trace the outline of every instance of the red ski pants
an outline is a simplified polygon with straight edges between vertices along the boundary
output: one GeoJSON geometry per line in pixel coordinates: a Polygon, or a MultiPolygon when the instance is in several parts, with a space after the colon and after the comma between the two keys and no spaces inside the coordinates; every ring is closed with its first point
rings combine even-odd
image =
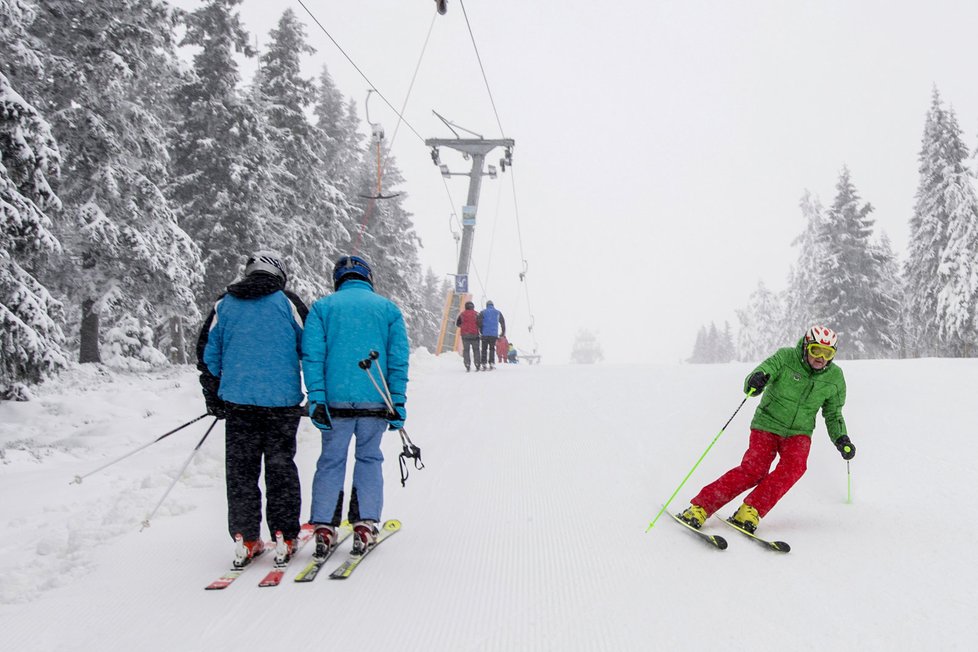
{"type": "Polygon", "coordinates": [[[739,466],[728,471],[715,481],[703,488],[690,502],[702,507],[711,515],[743,492],[754,486],[753,490],[743,501],[757,510],[760,517],[765,516],[807,470],[807,461],[811,444],[811,437],[803,435],[783,437],[762,430],[751,430],[748,448],[739,466]],[[781,459],[773,470],[769,470],[777,454],[781,459]]]}

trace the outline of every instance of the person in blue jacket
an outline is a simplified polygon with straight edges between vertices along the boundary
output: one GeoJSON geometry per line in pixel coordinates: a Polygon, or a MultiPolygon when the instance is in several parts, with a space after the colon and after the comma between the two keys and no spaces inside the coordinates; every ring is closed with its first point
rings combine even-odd
{"type": "Polygon", "coordinates": [[[483,370],[495,368],[495,357],[496,341],[499,336],[505,337],[506,327],[504,318],[501,312],[494,307],[493,301],[487,301],[485,309],[478,314],[477,322],[480,330],[482,346],[481,361],[483,370]]]}
{"type": "Polygon", "coordinates": [[[343,256],[335,264],[333,275],[335,293],[313,302],[302,338],[302,367],[308,395],[308,409],[312,421],[322,432],[322,447],[313,482],[310,523],[315,526],[316,556],[325,556],[336,543],[336,527],[342,522],[347,456],[351,439],[355,437],[355,464],[347,514],[354,531],[353,554],[361,554],[375,543],[383,507],[382,438],[386,429],[396,430],[404,426],[409,359],[409,344],[402,313],[394,303],[374,292],[372,271],[365,260],[357,256],[343,256]],[[372,350],[380,354],[373,364],[386,380],[396,414],[390,413],[381,395],[359,362],[369,357],[372,350]]]}
{"type": "Polygon", "coordinates": [[[229,533],[236,541],[236,564],[244,565],[264,550],[261,535],[262,510],[259,480],[264,459],[267,525],[273,537],[281,531],[283,544],[276,547],[276,559],[285,560],[293,554],[298,533],[301,501],[299,477],[294,458],[303,397],[300,372],[300,352],[303,324],[308,311],[301,299],[285,289],[287,278],[284,264],[275,252],[259,251],[247,259],[243,279],[228,286],[204,322],[197,341],[198,368],[208,413],[225,421],[226,473],[229,533]]]}

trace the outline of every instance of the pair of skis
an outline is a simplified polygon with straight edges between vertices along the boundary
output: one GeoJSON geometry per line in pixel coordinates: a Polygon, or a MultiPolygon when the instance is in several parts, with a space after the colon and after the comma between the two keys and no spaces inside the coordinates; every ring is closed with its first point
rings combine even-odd
{"type": "MultiPolygon", "coordinates": [[[[786,542],[780,541],[770,541],[762,538],[751,532],[740,527],[730,519],[726,519],[721,521],[767,549],[782,553],[786,553],[790,551],[790,547],[786,542]]],[[[725,550],[728,546],[726,539],[718,535],[709,534],[698,529],[687,523],[674,514],[669,515],[678,523],[695,534],[701,539],[720,550],[725,550]]]]}
{"type": "MultiPolygon", "coordinates": [[[[376,543],[360,555],[349,554],[346,560],[330,574],[330,579],[345,579],[349,577],[362,560],[382,542],[400,530],[401,524],[399,520],[393,519],[385,522],[379,531],[376,543]]],[[[259,587],[272,587],[280,584],[290,563],[313,537],[314,527],[306,523],[300,530],[295,550],[290,558],[281,562],[275,562],[273,567],[258,584],[259,587]]],[[[310,562],[295,578],[295,582],[311,582],[343,541],[352,535],[352,526],[346,521],[337,530],[337,541],[323,558],[314,556],[310,562]]],[[[254,563],[254,558],[242,566],[232,565],[230,569],[206,587],[205,590],[221,590],[228,587],[254,563]]]]}

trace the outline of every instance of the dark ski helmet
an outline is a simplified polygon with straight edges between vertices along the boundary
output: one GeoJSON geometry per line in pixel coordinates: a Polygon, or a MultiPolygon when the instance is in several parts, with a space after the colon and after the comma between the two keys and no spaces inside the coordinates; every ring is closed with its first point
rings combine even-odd
{"type": "Polygon", "coordinates": [[[490,300],[486,302],[486,306],[489,307],[494,307],[494,305],[493,301],[490,300]]]}
{"type": "Polygon", "coordinates": [[[473,302],[468,300],[465,304],[465,309],[469,310],[473,310],[475,306],[473,302]]]}
{"type": "Polygon", "coordinates": [[[264,273],[279,277],[283,282],[287,281],[287,275],[284,264],[277,253],[270,251],[257,251],[246,262],[244,273],[246,277],[256,273],[264,273]]]}
{"type": "Polygon", "coordinates": [[[334,289],[338,290],[340,286],[343,282],[352,278],[356,278],[367,281],[373,287],[372,271],[366,261],[357,256],[343,256],[336,261],[334,268],[333,275],[334,289]]]}

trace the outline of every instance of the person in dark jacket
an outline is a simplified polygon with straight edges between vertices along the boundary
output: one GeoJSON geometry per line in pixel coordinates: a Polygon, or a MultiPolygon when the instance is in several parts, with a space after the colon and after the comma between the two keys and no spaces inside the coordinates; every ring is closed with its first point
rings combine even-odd
{"type": "Polygon", "coordinates": [[[466,301],[464,310],[457,316],[456,325],[460,331],[462,343],[464,364],[466,371],[470,372],[471,362],[474,357],[476,372],[481,369],[481,360],[479,348],[480,340],[478,321],[478,314],[474,309],[473,301],[466,301]]]}
{"type": "Polygon", "coordinates": [[[821,410],[829,437],[844,459],[851,460],[855,455],[855,448],[848,436],[842,411],[846,398],[846,383],[841,369],[832,362],[836,352],[838,335],[825,326],[812,326],[795,347],[781,348],[757,367],[745,380],[744,390],[748,395],[764,392],[751,424],[750,442],[741,464],[706,486],[691,501],[691,506],[678,517],[698,529],[708,517],[744,491],[753,488],[737,511],[729,520],[740,528],[754,533],[760,521],[805,473],[817,412],[821,410]],[[769,469],[777,456],[781,458],[774,470],[769,469]]]}
{"type": "Polygon", "coordinates": [[[197,341],[198,370],[208,413],[225,421],[226,472],[229,533],[236,542],[236,564],[243,566],[265,549],[261,537],[262,507],[259,480],[264,459],[267,526],[276,541],[276,559],[284,560],[292,556],[300,527],[300,483],[294,457],[303,396],[300,372],[301,335],[308,309],[296,295],[285,290],[287,275],[281,259],[273,252],[259,251],[247,260],[243,279],[227,287],[204,322],[197,341]]]}
{"type": "Polygon", "coordinates": [[[485,309],[478,314],[478,323],[482,345],[481,362],[484,369],[495,369],[495,347],[497,338],[501,335],[505,337],[506,325],[502,313],[495,308],[493,301],[487,301],[485,309]]]}
{"type": "Polygon", "coordinates": [[[357,256],[344,256],[335,263],[333,277],[335,292],[313,303],[302,339],[302,367],[309,397],[308,408],[312,422],[322,431],[322,448],[312,486],[311,524],[315,526],[316,557],[324,557],[337,543],[337,528],[342,522],[348,449],[355,436],[355,461],[347,515],[353,527],[353,554],[361,554],[376,542],[383,505],[383,456],[381,444],[385,430],[404,428],[410,350],[405,324],[400,310],[391,300],[374,293],[372,271],[366,261],[357,256]],[[375,383],[386,383],[395,413],[391,414],[375,383]],[[374,379],[358,364],[377,351],[371,367],[374,379]]]}

